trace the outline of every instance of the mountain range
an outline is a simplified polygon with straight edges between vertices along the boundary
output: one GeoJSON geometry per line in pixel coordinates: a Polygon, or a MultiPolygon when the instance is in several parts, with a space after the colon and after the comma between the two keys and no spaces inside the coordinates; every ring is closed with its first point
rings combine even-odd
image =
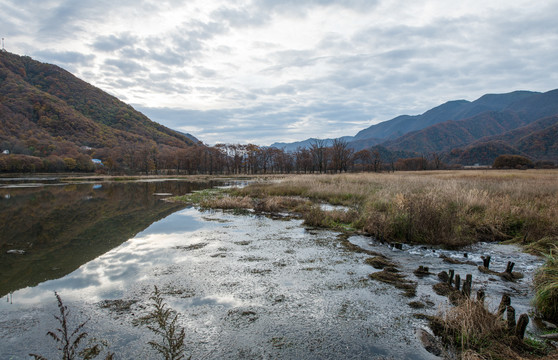
{"type": "MultiPolygon", "coordinates": [[[[477,163],[491,164],[498,155],[507,154],[520,154],[532,159],[557,162],[558,156],[557,130],[558,126],[558,89],[543,93],[527,91],[518,91],[502,94],[487,94],[472,102],[465,100],[450,101],[427,111],[420,115],[402,115],[369,127],[360,131],[354,136],[340,138],[356,151],[379,147],[394,152],[404,151],[415,156],[427,156],[434,153],[439,154],[447,163],[470,165],[477,163]]],[[[308,146],[316,141],[313,138],[300,142],[288,144],[275,143],[271,147],[281,147],[288,151],[294,150],[293,146],[308,146]]]]}
{"type": "MultiPolygon", "coordinates": [[[[35,61],[29,57],[0,51],[0,151],[13,153],[14,165],[7,162],[7,157],[0,158],[0,168],[9,171],[22,171],[16,163],[33,159],[27,171],[91,170],[91,157],[107,160],[116,168],[144,171],[157,168],[157,162],[167,158],[166,166],[181,168],[180,164],[169,165],[186,150],[193,162],[201,156],[195,152],[207,148],[193,136],[170,129],[153,121],[115,97],[81,80],[60,67],[35,61]]],[[[339,138],[355,151],[370,149],[378,151],[384,159],[393,161],[399,158],[435,155],[448,164],[472,165],[476,163],[491,164],[497,156],[504,154],[519,154],[535,160],[558,162],[558,89],[546,92],[518,91],[502,94],[487,94],[474,101],[460,100],[450,101],[431,109],[420,115],[402,115],[366,128],[354,135],[339,138]]],[[[271,146],[289,151],[309,147],[318,142],[323,146],[330,146],[335,139],[311,139],[294,143],[276,143],[271,146]]]]}

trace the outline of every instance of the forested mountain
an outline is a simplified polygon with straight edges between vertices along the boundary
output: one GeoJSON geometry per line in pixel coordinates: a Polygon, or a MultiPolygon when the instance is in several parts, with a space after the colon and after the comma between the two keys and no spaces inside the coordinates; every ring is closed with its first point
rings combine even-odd
{"type": "MultiPolygon", "coordinates": [[[[543,93],[526,91],[516,91],[504,94],[487,94],[472,102],[461,100],[447,102],[417,116],[402,115],[395,118],[372,126],[359,132],[353,138],[345,137],[349,147],[356,152],[363,150],[375,151],[380,146],[392,154],[430,157],[434,154],[448,163],[468,165],[477,163],[491,164],[497,156],[504,154],[520,154],[535,160],[546,160],[558,163],[558,139],[556,135],[558,119],[553,115],[558,115],[558,89],[543,93]]],[[[310,139],[304,142],[282,145],[289,150],[293,144],[308,144],[310,139]]]]}
{"type": "Polygon", "coordinates": [[[415,132],[411,132],[396,139],[381,143],[390,150],[405,150],[423,154],[434,153],[453,153],[455,156],[444,156],[449,162],[467,165],[474,163],[490,164],[498,155],[507,154],[519,154],[529,157],[534,160],[547,160],[554,161],[558,160],[556,129],[558,122],[558,117],[553,115],[558,114],[558,89],[544,93],[536,93],[531,96],[522,98],[515,102],[508,103],[504,111],[488,111],[469,118],[457,121],[446,121],[415,132]]]}
{"type": "Polygon", "coordinates": [[[527,125],[504,133],[500,135],[492,136],[483,138],[463,148],[457,148],[443,155],[445,161],[452,163],[457,163],[467,165],[471,165],[475,163],[491,164],[499,155],[506,154],[514,154],[526,156],[534,160],[556,162],[558,158],[558,115],[540,119],[527,125]]]}
{"type": "MultiPolygon", "coordinates": [[[[108,161],[110,152],[119,149],[111,158],[114,163],[120,161],[118,153],[122,154],[127,149],[157,151],[187,148],[195,143],[188,137],[154,122],[128,105],[103,91],[79,79],[58,66],[42,63],[25,56],[19,56],[2,50],[0,57],[0,150],[20,155],[19,160],[26,156],[48,159],[46,166],[63,167],[62,160],[73,159],[66,162],[71,167],[91,167],[90,157],[97,157],[108,161]]],[[[28,161],[38,163],[35,159],[27,158],[28,161]]],[[[6,163],[7,159],[3,157],[2,162],[6,163]]]]}
{"type": "Polygon", "coordinates": [[[422,153],[441,152],[450,150],[454,148],[464,146],[484,137],[501,134],[511,129],[513,129],[526,124],[517,113],[488,111],[468,119],[457,121],[448,121],[431,126],[419,131],[411,132],[394,140],[384,142],[383,145],[392,149],[405,149],[416,152],[422,153]]]}
{"type": "Polygon", "coordinates": [[[513,104],[519,101],[529,98],[538,93],[526,91],[517,91],[505,94],[487,94],[472,102],[464,100],[449,101],[428,111],[423,114],[414,116],[405,115],[399,116],[391,120],[379,123],[361,131],[355,135],[355,140],[361,140],[369,138],[386,139],[384,140],[394,139],[412,131],[420,130],[435,124],[452,120],[456,121],[472,117],[479,114],[489,111],[501,111],[513,104]]]}

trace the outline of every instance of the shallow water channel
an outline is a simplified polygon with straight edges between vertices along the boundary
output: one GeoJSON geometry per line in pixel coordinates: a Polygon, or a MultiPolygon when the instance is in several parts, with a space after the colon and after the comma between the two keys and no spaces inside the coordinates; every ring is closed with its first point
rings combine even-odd
{"type": "MultiPolygon", "coordinates": [[[[25,359],[29,353],[38,353],[52,359],[56,353],[55,344],[44,335],[57,325],[53,317],[57,312],[54,290],[58,292],[78,322],[90,318],[86,328],[89,335],[106,340],[119,359],[149,359],[158,358],[146,343],[155,338],[149,330],[132,325],[132,320],[146,314],[150,294],[155,285],[161,290],[166,302],[180,314],[180,323],[186,330],[187,353],[194,359],[430,359],[435,357],[424,349],[416,334],[417,328],[425,327],[427,323],[414,317],[414,313],[434,314],[447,303],[447,299],[432,292],[432,285],[438,282],[436,275],[418,278],[411,273],[420,265],[429,266],[432,273],[453,269],[464,278],[466,273],[473,274],[473,289],[485,288],[490,303],[496,306],[502,293],[509,292],[518,313],[529,311],[530,277],[542,260],[519,252],[514,247],[491,244],[480,244],[456,252],[405,246],[401,251],[376,242],[369,237],[353,236],[348,240],[359,247],[384,254],[396,262],[409,279],[418,282],[416,298],[409,298],[393,286],[370,279],[368,274],[378,271],[364,262],[368,255],[350,250],[337,232],[305,228],[300,220],[284,220],[253,214],[236,214],[217,211],[201,212],[192,207],[185,208],[164,202],[154,193],[174,193],[193,190],[174,182],[172,190],[161,184],[145,188],[145,193],[136,189],[120,189],[131,192],[144,199],[137,213],[152,215],[132,222],[136,225],[129,232],[119,231],[121,242],[104,247],[81,264],[67,267],[68,274],[30,281],[24,278],[31,270],[12,271],[24,286],[5,284],[4,300],[0,304],[0,359],[25,359]],[[515,270],[526,274],[524,279],[511,283],[480,273],[475,266],[449,264],[442,261],[440,253],[461,259],[466,251],[468,260],[481,264],[480,255],[492,255],[492,269],[502,271],[509,258],[516,262],[515,270]],[[416,310],[407,305],[413,300],[426,304],[425,308],[416,310]]],[[[40,264],[49,263],[42,271],[57,267],[62,260],[46,254],[36,260],[40,264]]],[[[78,257],[80,252],[79,235],[65,245],[71,247],[64,257],[78,257]]],[[[28,247],[24,255],[10,254],[13,268],[15,263],[33,255],[33,247],[28,247]]],[[[95,191],[115,185],[104,184],[93,190],[94,184],[85,184],[91,200],[98,196],[95,191]]],[[[99,200],[115,214],[124,208],[122,204],[111,207],[99,200]]],[[[22,195],[11,189],[10,201],[22,195]]],[[[72,192],[77,190],[60,185],[62,189],[72,192]]],[[[2,239],[4,258],[7,240],[2,239]]],[[[9,211],[10,205],[3,203],[3,211],[9,211]]],[[[126,212],[122,219],[133,217],[126,212]]],[[[3,266],[6,275],[12,270],[3,266]]],[[[8,190],[4,188],[0,192],[4,196],[8,190]]],[[[105,224],[117,227],[116,223],[105,224]]]]}

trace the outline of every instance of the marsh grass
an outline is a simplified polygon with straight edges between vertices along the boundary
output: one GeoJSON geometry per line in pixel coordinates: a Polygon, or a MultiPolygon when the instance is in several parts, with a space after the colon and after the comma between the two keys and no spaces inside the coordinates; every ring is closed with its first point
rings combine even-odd
{"type": "Polygon", "coordinates": [[[466,171],[412,172],[388,174],[301,175],[286,177],[282,181],[260,182],[233,191],[231,195],[240,199],[247,197],[264,201],[276,197],[291,197],[307,199],[315,203],[322,202],[351,207],[352,211],[343,213],[322,210],[315,206],[305,206],[298,209],[308,225],[362,231],[381,239],[411,243],[438,244],[455,247],[479,241],[497,241],[518,239],[526,243],[535,242],[545,237],[558,235],[558,184],[555,171],[534,171],[466,171]]]}
{"type": "Polygon", "coordinates": [[[557,255],[558,246],[554,245],[552,250],[546,256],[546,262],[537,272],[534,279],[535,292],[535,296],[533,300],[533,304],[540,316],[554,322],[558,321],[558,253],[557,255]]]}
{"type": "Polygon", "coordinates": [[[549,349],[543,344],[531,339],[520,340],[509,331],[506,320],[496,314],[489,311],[483,302],[468,299],[460,302],[457,306],[450,308],[443,313],[430,319],[431,326],[435,334],[441,337],[442,341],[448,346],[459,350],[462,359],[519,359],[540,358],[548,353],[549,349]]]}

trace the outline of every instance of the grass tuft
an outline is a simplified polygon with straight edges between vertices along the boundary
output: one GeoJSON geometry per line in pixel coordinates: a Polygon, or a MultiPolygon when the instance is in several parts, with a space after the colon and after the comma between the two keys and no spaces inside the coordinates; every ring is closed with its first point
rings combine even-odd
{"type": "Polygon", "coordinates": [[[558,250],[558,246],[554,245],[552,250],[546,256],[546,262],[538,271],[534,279],[534,284],[536,293],[533,300],[533,304],[540,315],[544,318],[554,322],[558,321],[558,257],[556,253],[558,250]]]}
{"type": "Polygon", "coordinates": [[[442,314],[430,318],[430,325],[435,334],[440,337],[445,345],[460,352],[462,359],[495,359],[505,360],[533,358],[540,358],[549,354],[550,348],[535,340],[527,338],[522,341],[509,330],[507,320],[489,311],[484,303],[469,299],[458,302],[458,305],[447,310],[442,314]]]}

